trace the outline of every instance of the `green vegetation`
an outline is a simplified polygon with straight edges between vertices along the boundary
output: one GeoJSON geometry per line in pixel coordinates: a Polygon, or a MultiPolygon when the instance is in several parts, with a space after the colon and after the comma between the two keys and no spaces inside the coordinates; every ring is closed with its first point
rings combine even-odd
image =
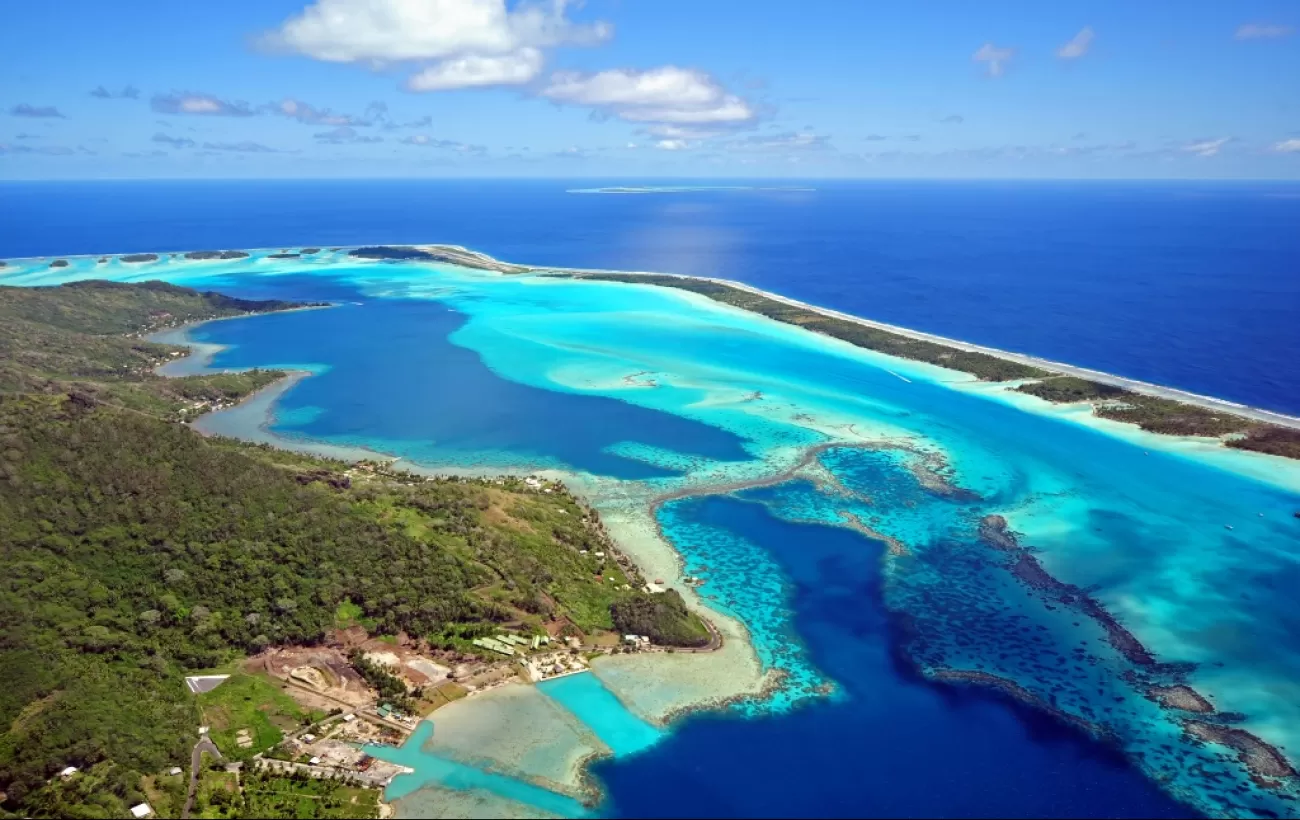
{"type": "Polygon", "coordinates": [[[369,623],[363,618],[364,610],[359,606],[344,598],[335,608],[334,626],[338,629],[346,629],[357,625],[361,625],[368,629],[373,629],[374,625],[373,620],[369,623]]]}
{"type": "Polygon", "coordinates": [[[292,698],[285,694],[272,682],[263,677],[245,674],[234,674],[212,690],[199,695],[197,699],[204,723],[210,727],[210,736],[225,757],[237,760],[248,759],[275,746],[283,740],[284,732],[311,723],[324,717],[323,713],[307,714],[292,698]],[[240,738],[247,738],[241,746],[240,738]]]}
{"type": "Polygon", "coordinates": [[[687,647],[702,647],[710,642],[711,636],[707,628],[687,609],[684,601],[676,590],[669,590],[661,594],[645,595],[616,602],[613,606],[613,618],[620,633],[648,636],[654,644],[687,647]]]}
{"type": "Polygon", "coordinates": [[[404,681],[392,673],[385,665],[368,660],[360,649],[353,649],[349,656],[349,661],[367,683],[377,692],[380,703],[386,703],[396,707],[398,711],[409,714],[416,710],[416,701],[409,696],[407,687],[404,681]]]}
{"type": "Polygon", "coordinates": [[[920,361],[971,374],[986,382],[1041,377],[1049,374],[1037,368],[982,353],[964,350],[837,318],[719,282],[666,275],[647,274],[583,273],[579,274],[547,274],[561,277],[655,285],[697,293],[719,302],[845,341],[856,346],[907,359],[920,361]]]}
{"type": "Polygon", "coordinates": [[[201,777],[192,816],[212,820],[234,820],[238,818],[377,818],[379,811],[380,791],[337,779],[316,779],[302,772],[281,773],[264,770],[247,770],[239,774],[216,770],[205,770],[201,777]]]}
{"type": "Polygon", "coordinates": [[[241,792],[239,774],[213,768],[202,769],[191,817],[207,820],[218,820],[247,816],[245,799],[241,792]]]}
{"type": "Polygon", "coordinates": [[[460,636],[535,629],[548,618],[585,631],[613,627],[612,604],[646,598],[635,572],[624,567],[594,513],[560,486],[545,494],[516,480],[425,479],[371,469],[345,475],[350,465],[229,440],[204,438],[176,421],[191,390],[217,390],[233,401],[276,376],[270,373],[168,380],[151,375],[154,364],[177,349],[139,341],[139,335],[164,324],[294,305],[244,302],[156,283],[129,286],[84,283],[73,286],[25,290],[0,288],[0,639],[0,782],[4,811],[39,816],[119,816],[170,766],[187,766],[197,727],[207,718],[223,751],[239,758],[275,743],[276,733],[306,717],[263,680],[239,675],[199,699],[186,690],[183,673],[228,665],[271,644],[317,644],[342,621],[460,646],[460,636]],[[99,779],[93,789],[53,777],[69,764],[99,779]],[[247,727],[254,745],[241,751],[234,738],[247,727]]]}
{"type": "Polygon", "coordinates": [[[183,418],[196,402],[229,403],[281,377],[281,373],[257,370],[238,374],[215,374],[169,379],[154,374],[155,367],[184,352],[184,348],[144,341],[143,337],[156,330],[198,320],[299,307],[291,302],[256,302],[195,291],[158,282],[130,285],[88,280],[52,288],[0,288],[0,393],[78,393],[82,402],[92,400],[168,418],[183,418]]]}
{"type": "Polygon", "coordinates": [[[1300,431],[1257,422],[1243,417],[1163,398],[1150,396],[1072,376],[1059,376],[1019,386],[1018,390],[1055,403],[1094,402],[1093,411],[1099,417],[1136,424],[1144,430],[1161,434],[1214,437],[1233,436],[1224,443],[1229,447],[1257,451],[1292,458],[1300,458],[1300,431]]]}

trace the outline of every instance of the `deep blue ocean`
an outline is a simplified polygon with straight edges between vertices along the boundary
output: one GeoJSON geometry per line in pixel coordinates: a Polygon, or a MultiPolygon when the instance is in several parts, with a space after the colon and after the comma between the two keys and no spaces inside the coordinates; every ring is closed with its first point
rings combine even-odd
{"type": "Polygon", "coordinates": [[[567,189],[636,182],[531,181],[236,181],[0,183],[0,257],[281,246],[443,242],[468,246],[507,260],[544,265],[638,269],[725,277],[878,320],[1292,413],[1300,412],[1300,184],[1292,182],[808,182],[813,191],[718,191],[641,195],[566,194],[567,189]]]}

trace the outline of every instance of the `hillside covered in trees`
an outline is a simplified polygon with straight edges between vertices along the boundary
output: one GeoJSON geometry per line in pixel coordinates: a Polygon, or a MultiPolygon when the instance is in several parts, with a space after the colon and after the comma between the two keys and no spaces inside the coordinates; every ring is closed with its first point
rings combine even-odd
{"type": "MultiPolygon", "coordinates": [[[[0,693],[0,787],[5,811],[34,816],[118,816],[142,798],[141,779],[188,761],[200,715],[181,678],[189,671],[213,668],[273,644],[308,644],[324,640],[341,606],[356,610],[372,632],[454,642],[530,616],[565,621],[584,632],[613,629],[612,607],[647,595],[609,582],[609,575],[636,582],[635,570],[593,564],[587,553],[615,552],[591,511],[564,490],[544,494],[521,483],[374,475],[356,482],[344,475],[347,464],[197,434],[177,420],[198,394],[236,400],[281,375],[272,371],[163,379],[151,371],[179,349],[142,341],[142,335],[165,324],[296,305],[245,302],[156,283],[128,286],[88,283],[44,289],[0,288],[0,693]],[[96,789],[67,789],[55,775],[66,765],[95,773],[96,789]]],[[[695,615],[673,611],[693,626],[663,634],[699,634],[695,615]]]]}

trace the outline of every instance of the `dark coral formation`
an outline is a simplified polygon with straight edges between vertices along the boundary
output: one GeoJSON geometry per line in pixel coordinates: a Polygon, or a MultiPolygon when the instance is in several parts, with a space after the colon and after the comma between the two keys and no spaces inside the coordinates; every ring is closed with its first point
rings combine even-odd
{"type": "Polygon", "coordinates": [[[139,253],[137,254],[130,254],[121,256],[120,261],[127,263],[140,263],[157,261],[159,257],[153,253],[139,253]]]}
{"type": "Polygon", "coordinates": [[[1286,758],[1279,750],[1246,730],[1198,720],[1188,720],[1183,723],[1184,728],[1190,736],[1201,741],[1219,744],[1231,748],[1259,784],[1269,787],[1278,787],[1277,779],[1294,777],[1297,773],[1286,758]]]}
{"type": "Polygon", "coordinates": [[[1147,690],[1148,697],[1165,707],[1200,714],[1209,714],[1215,711],[1214,707],[1207,699],[1194,689],[1183,683],[1170,686],[1154,686],[1147,690]]]}
{"type": "Polygon", "coordinates": [[[69,265],[68,261],[64,259],[56,259],[50,263],[49,267],[54,268],[60,268],[65,267],[69,265]]]}
{"type": "Polygon", "coordinates": [[[1001,550],[1018,550],[1018,544],[1015,538],[1009,531],[1006,519],[1000,515],[989,515],[980,520],[979,536],[984,543],[1001,550]]]}
{"type": "Polygon", "coordinates": [[[1010,569],[1014,577],[1029,587],[1045,594],[1057,603],[1075,608],[1082,614],[1094,620],[1105,630],[1109,643],[1135,665],[1146,667],[1156,667],[1156,660],[1150,651],[1108,611],[1082,588],[1060,581],[1044,569],[1036,557],[1019,544],[1003,516],[991,515],[982,519],[979,532],[982,541],[992,547],[1009,554],[1011,558],[1010,569]]]}

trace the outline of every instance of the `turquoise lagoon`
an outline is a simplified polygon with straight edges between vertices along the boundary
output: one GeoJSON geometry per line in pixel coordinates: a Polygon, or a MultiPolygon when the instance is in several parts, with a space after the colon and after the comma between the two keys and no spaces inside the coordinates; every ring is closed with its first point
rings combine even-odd
{"type": "MultiPolygon", "coordinates": [[[[774,690],[661,729],[664,719],[708,693],[642,667],[596,666],[595,672],[539,687],[608,760],[594,768],[606,791],[604,814],[779,813],[791,794],[808,813],[1172,815],[1187,811],[1244,816],[1295,814],[1295,781],[1264,788],[1250,780],[1231,749],[1189,741],[1181,714],[1146,697],[1149,686],[1186,683],[1214,702],[1217,716],[1285,750],[1300,749],[1300,520],[1300,471],[1294,463],[1133,432],[975,382],[962,374],[880,356],[680,293],[639,286],[491,274],[442,265],[365,262],[328,252],[297,260],[268,260],[264,251],[234,262],[163,261],[140,265],[78,257],[57,271],[36,260],[12,262],[0,284],[38,285],[83,278],[169,281],[243,295],[334,300],[336,308],[211,323],[189,333],[210,348],[213,367],[288,365],[313,374],[255,404],[202,421],[210,428],[311,448],[377,451],[430,471],[549,470],[569,478],[628,539],[630,552],[659,575],[701,575],[698,603],[741,628],[750,661],[774,690]],[[1100,621],[1017,580],[1006,554],[980,540],[980,520],[1001,514],[1048,573],[1091,594],[1151,652],[1158,664],[1137,663],[1112,645],[1100,621]],[[985,690],[928,682],[926,675],[954,670],[1012,681],[1038,711],[985,690]],[[1041,716],[1041,708],[1092,726],[1105,745],[1041,716]],[[664,790],[674,779],[692,783],[696,798],[664,790]]],[[[571,814],[583,810],[566,784],[538,786],[540,764],[425,750],[437,719],[396,754],[417,772],[394,781],[390,797],[411,817],[436,811],[418,794],[499,800],[526,813],[571,814]]]]}

